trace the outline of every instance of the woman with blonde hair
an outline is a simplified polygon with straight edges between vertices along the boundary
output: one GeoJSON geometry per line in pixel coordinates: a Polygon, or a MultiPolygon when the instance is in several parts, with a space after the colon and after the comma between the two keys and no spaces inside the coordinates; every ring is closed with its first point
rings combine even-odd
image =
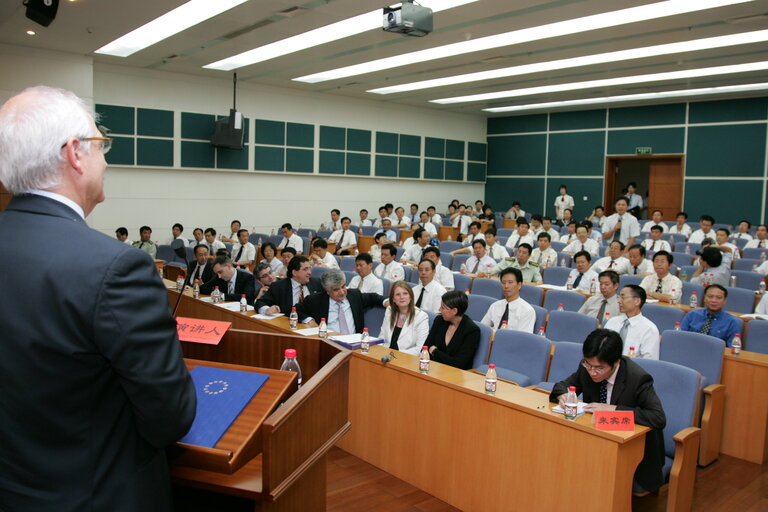
{"type": "Polygon", "coordinates": [[[389,296],[389,305],[386,310],[379,336],[385,340],[383,345],[413,355],[419,354],[429,332],[429,319],[427,313],[415,307],[413,292],[409,284],[401,280],[392,284],[389,296]]]}

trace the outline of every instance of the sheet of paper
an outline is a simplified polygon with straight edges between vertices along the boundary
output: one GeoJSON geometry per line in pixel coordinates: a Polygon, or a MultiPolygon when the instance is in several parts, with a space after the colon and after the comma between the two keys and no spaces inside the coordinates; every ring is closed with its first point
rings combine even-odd
{"type": "Polygon", "coordinates": [[[740,315],[742,319],[743,318],[753,319],[768,320],[768,315],[756,314],[742,314],[744,315],[740,315]]]}
{"type": "Polygon", "coordinates": [[[657,299],[646,299],[646,303],[657,303],[660,301],[657,299]]]}
{"type": "MultiPolygon", "coordinates": [[[[577,415],[581,415],[584,414],[584,407],[586,404],[585,402],[579,401],[577,407],[577,415]]],[[[564,411],[562,407],[558,405],[552,408],[552,412],[558,413],[560,414],[564,414],[564,411]]]]}
{"type": "MultiPolygon", "coordinates": [[[[343,335],[337,335],[329,336],[329,339],[333,341],[337,341],[353,345],[360,344],[361,337],[361,333],[353,333],[355,334],[343,335]]],[[[370,342],[378,341],[382,339],[380,338],[370,337],[370,342]]]]}
{"type": "Polygon", "coordinates": [[[302,335],[307,336],[317,336],[319,332],[319,327],[312,327],[310,328],[305,328],[296,330],[295,332],[302,335]]]}
{"type": "Polygon", "coordinates": [[[271,320],[285,315],[281,313],[277,313],[272,315],[264,314],[257,314],[253,315],[253,319],[254,318],[265,320],[271,320]]]}
{"type": "MultiPolygon", "coordinates": [[[[239,302],[224,302],[215,305],[231,311],[238,312],[240,311],[240,306],[239,302]]],[[[247,304],[247,311],[254,311],[254,307],[247,304]]]]}
{"type": "Polygon", "coordinates": [[[549,284],[541,284],[543,285],[539,285],[539,287],[544,289],[563,290],[567,290],[566,286],[560,286],[549,284]]]}

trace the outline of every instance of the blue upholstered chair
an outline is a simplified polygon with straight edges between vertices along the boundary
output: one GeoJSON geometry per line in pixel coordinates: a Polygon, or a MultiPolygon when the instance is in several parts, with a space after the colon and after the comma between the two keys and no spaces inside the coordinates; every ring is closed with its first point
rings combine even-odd
{"type": "Polygon", "coordinates": [[[555,384],[563,380],[576,371],[583,357],[583,343],[565,342],[554,342],[554,351],[546,381],[539,382],[536,387],[539,389],[551,392],[555,384]]]}
{"type": "MultiPolygon", "coordinates": [[[[470,315],[469,315],[480,329],[481,332],[480,341],[477,351],[473,360],[473,368],[479,368],[486,364],[488,357],[490,347],[490,343],[492,331],[490,327],[484,324],[480,323],[479,319],[475,319],[470,315]]],[[[485,371],[487,371],[487,365],[485,371]]]]}
{"type": "Polygon", "coordinates": [[[551,312],[557,310],[559,304],[563,304],[564,309],[567,311],[577,312],[585,301],[586,300],[585,296],[577,292],[560,290],[548,290],[545,296],[543,306],[547,311],[551,312]]]}
{"type": "Polygon", "coordinates": [[[381,307],[373,307],[367,309],[364,314],[364,327],[368,329],[369,334],[374,337],[378,337],[380,333],[385,313],[385,308],[381,307]]]}
{"type": "Polygon", "coordinates": [[[541,305],[543,298],[543,289],[538,286],[524,284],[521,289],[520,294],[521,298],[527,302],[532,305],[541,305]]]}
{"type": "Polygon", "coordinates": [[[677,322],[682,322],[682,320],[685,315],[685,311],[677,308],[655,304],[645,304],[642,309],[642,314],[656,325],[660,333],[666,330],[672,330],[677,322]]]}
{"type": "Polygon", "coordinates": [[[755,309],[755,295],[754,290],[751,290],[738,287],[727,287],[728,293],[727,302],[724,309],[728,311],[746,314],[753,313],[755,309]]]}
{"type": "Polygon", "coordinates": [[[477,321],[481,321],[492,304],[498,300],[484,295],[469,294],[469,303],[467,313],[471,318],[477,321]]]}
{"type": "Polygon", "coordinates": [[[565,286],[570,273],[571,269],[566,267],[547,267],[542,276],[543,283],[558,286],[565,286]]]}
{"type": "MultiPolygon", "coordinates": [[[[550,347],[549,341],[545,338],[534,334],[511,330],[496,331],[490,356],[488,362],[496,365],[497,377],[515,382],[521,386],[528,386],[534,383],[542,381],[545,377],[549,359],[550,347]]],[[[487,371],[487,364],[474,367],[483,373],[487,371]]]]}
{"type": "Polygon", "coordinates": [[[597,319],[574,311],[550,311],[546,328],[546,337],[551,341],[556,342],[565,341],[579,343],[583,343],[589,333],[593,332],[597,327],[597,319]]]}
{"type": "Polygon", "coordinates": [[[498,300],[502,298],[502,290],[500,281],[493,279],[479,278],[475,278],[472,283],[471,294],[476,295],[484,295],[498,300]]]}
{"type": "Polygon", "coordinates": [[[763,281],[765,277],[757,272],[753,272],[750,270],[731,270],[731,276],[736,278],[736,287],[752,291],[753,292],[759,289],[759,284],[763,281]]]}

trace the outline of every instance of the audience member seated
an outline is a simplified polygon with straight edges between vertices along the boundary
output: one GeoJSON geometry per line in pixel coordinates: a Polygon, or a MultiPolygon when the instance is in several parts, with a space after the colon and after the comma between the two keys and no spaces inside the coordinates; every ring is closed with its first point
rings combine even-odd
{"type": "Polygon", "coordinates": [[[594,280],[595,286],[597,289],[598,279],[598,272],[594,266],[590,267],[591,263],[591,257],[587,251],[582,251],[575,254],[574,261],[576,268],[572,269],[568,277],[568,282],[571,283],[574,290],[580,290],[589,293],[594,280]]]}
{"type": "Polygon", "coordinates": [[[515,220],[521,217],[525,217],[525,211],[521,207],[520,203],[518,201],[514,201],[509,209],[506,213],[505,218],[515,220]]]}
{"type": "Polygon", "coordinates": [[[359,217],[358,226],[362,227],[371,226],[373,225],[373,223],[368,217],[369,213],[367,209],[361,209],[359,213],[359,217]]]}
{"type": "Polygon", "coordinates": [[[205,244],[209,249],[209,254],[215,255],[220,249],[224,249],[226,248],[223,242],[216,239],[217,231],[213,228],[207,228],[204,232],[205,244]]]}
{"type": "Polygon", "coordinates": [[[357,255],[355,259],[357,275],[352,278],[349,285],[350,288],[357,289],[364,293],[376,293],[383,296],[383,282],[373,274],[373,261],[369,253],[362,253],[357,255]]]}
{"type": "Polygon", "coordinates": [[[486,244],[484,239],[476,239],[472,245],[473,255],[469,257],[465,263],[465,271],[470,274],[476,275],[482,277],[490,273],[496,264],[495,260],[487,255],[487,251],[486,244]]]}
{"type": "Polygon", "coordinates": [[[447,291],[436,279],[436,266],[433,260],[425,258],[418,265],[419,283],[413,289],[413,293],[416,298],[416,306],[422,310],[437,313],[440,306],[442,295],[447,291]]]}
{"type": "Polygon", "coordinates": [[[123,227],[118,227],[115,233],[115,235],[117,240],[128,245],[132,245],[132,243],[128,238],[128,232],[127,228],[123,227]]]}
{"type": "Polygon", "coordinates": [[[598,325],[602,325],[608,318],[612,318],[619,315],[619,308],[617,291],[619,286],[619,277],[617,273],[611,270],[602,271],[598,276],[599,292],[590,297],[583,303],[578,312],[582,314],[596,318],[598,322],[598,325]]]}
{"type": "Polygon", "coordinates": [[[477,221],[472,221],[469,226],[469,232],[467,236],[463,237],[462,242],[463,248],[452,251],[451,254],[472,253],[472,248],[471,250],[472,245],[475,240],[484,240],[484,235],[481,231],[481,223],[477,221]]]}
{"type": "Polygon", "coordinates": [[[507,247],[516,250],[521,244],[526,243],[532,246],[534,245],[534,236],[529,231],[530,226],[526,218],[521,216],[517,221],[517,229],[508,239],[505,245],[507,247]]]}
{"type": "Polygon", "coordinates": [[[762,296],[762,297],[755,310],[755,313],[761,315],[768,315],[768,292],[762,296]]]}
{"type": "Polygon", "coordinates": [[[620,275],[629,273],[630,262],[627,258],[623,256],[625,245],[619,241],[615,241],[610,243],[608,250],[608,255],[597,260],[594,265],[594,270],[597,272],[601,272],[604,270],[612,270],[616,272],[620,275]]]}
{"type": "Polygon", "coordinates": [[[506,268],[500,272],[500,278],[503,298],[491,305],[481,322],[495,330],[506,329],[532,333],[536,319],[536,314],[533,307],[520,297],[520,291],[523,285],[523,276],[518,268],[506,268]]]}
{"type": "Polygon", "coordinates": [[[183,230],[184,230],[183,225],[179,223],[175,223],[172,227],[172,238],[169,240],[168,245],[172,244],[176,239],[181,240],[185,247],[189,247],[189,240],[182,236],[183,230]]]}
{"type": "Polygon", "coordinates": [[[707,238],[715,239],[715,233],[712,228],[715,222],[714,218],[708,215],[701,215],[699,223],[699,228],[690,235],[687,242],[701,244],[704,239],[707,238]]]}
{"type": "Polygon", "coordinates": [[[381,247],[387,243],[389,243],[386,234],[382,232],[378,232],[378,233],[374,235],[374,245],[370,246],[369,253],[374,261],[379,262],[381,261],[381,247]]]}
{"type": "Polygon", "coordinates": [[[667,225],[663,221],[663,212],[660,210],[653,210],[651,220],[645,223],[641,230],[643,232],[650,233],[653,226],[660,226],[665,234],[669,229],[667,225]]]}
{"type": "Polygon", "coordinates": [[[438,228],[434,223],[429,220],[430,218],[428,212],[422,211],[418,221],[415,225],[424,229],[429,233],[431,237],[437,238],[438,234],[438,228]]]}
{"type": "Polygon", "coordinates": [[[386,218],[382,220],[382,225],[381,229],[376,232],[374,236],[380,233],[384,234],[389,242],[394,244],[398,243],[398,237],[395,231],[392,230],[392,222],[390,218],[386,218]]]}
{"type": "Polygon", "coordinates": [[[429,220],[437,227],[442,226],[442,217],[436,213],[436,209],[435,206],[430,206],[426,209],[429,216],[429,220]]]}
{"type": "Polygon", "coordinates": [[[392,282],[404,279],[405,273],[403,266],[396,261],[396,257],[397,251],[394,245],[388,243],[381,247],[381,264],[374,269],[374,274],[381,279],[387,279],[392,282]]]}
{"type": "Polygon", "coordinates": [[[314,265],[329,268],[340,268],[336,259],[327,249],[328,245],[326,241],[321,238],[316,238],[312,243],[312,260],[314,265]]]}
{"type": "Polygon", "coordinates": [[[731,268],[734,261],[740,258],[740,251],[736,245],[728,241],[730,237],[730,231],[725,228],[716,229],[716,243],[710,246],[720,250],[723,257],[722,264],[728,268],[731,268]]]}
{"type": "Polygon", "coordinates": [[[281,260],[276,257],[277,250],[274,244],[270,242],[266,242],[261,247],[262,255],[265,257],[259,262],[268,264],[271,268],[276,277],[285,274],[285,268],[282,263],[281,260]]]}
{"type": "Polygon", "coordinates": [[[468,298],[463,291],[449,291],[442,296],[439,315],[435,318],[424,345],[428,347],[430,357],[433,361],[466,370],[471,369],[474,357],[480,343],[480,329],[470,317],[465,314],[468,304],[468,298]]]}
{"type": "Polygon", "coordinates": [[[341,222],[340,218],[341,214],[340,210],[336,209],[332,209],[330,213],[331,219],[326,228],[327,229],[333,231],[341,229],[341,222]]]}
{"type": "Polygon", "coordinates": [[[255,307],[260,314],[274,314],[281,313],[286,315],[290,314],[292,307],[310,295],[322,291],[322,287],[319,279],[311,277],[311,264],[305,256],[296,255],[288,262],[286,278],[274,283],[266,293],[256,302],[255,307]]]}
{"type": "Polygon", "coordinates": [[[404,208],[398,206],[395,210],[395,216],[392,221],[392,228],[406,229],[410,228],[412,222],[405,214],[404,208]]]}
{"type": "Polygon", "coordinates": [[[385,205],[378,208],[379,215],[373,222],[373,226],[380,228],[383,228],[383,222],[386,218],[390,220],[390,227],[391,225],[391,219],[389,219],[389,214],[385,205]]]}
{"type": "Polygon", "coordinates": [[[654,323],[642,315],[641,310],[646,300],[646,294],[644,289],[637,285],[627,285],[622,288],[619,297],[619,306],[620,314],[606,321],[604,327],[617,332],[623,341],[622,355],[629,355],[632,346],[637,357],[659,360],[659,347],[660,343],[658,329],[654,323]]]}
{"type": "Polygon", "coordinates": [[[210,295],[217,286],[223,294],[226,301],[239,301],[244,294],[248,304],[253,304],[255,295],[254,276],[249,272],[245,270],[235,268],[231,259],[225,256],[217,256],[214,262],[212,269],[215,277],[209,281],[201,285],[200,290],[201,294],[210,295]]]}
{"type": "Polygon", "coordinates": [[[681,323],[681,330],[710,335],[722,339],[729,348],[735,334],[741,334],[740,324],[735,317],[725,311],[728,292],[726,288],[718,284],[707,286],[704,292],[703,303],[704,307],[690,311],[683,319],[681,323]]]}
{"type": "Polygon", "coordinates": [[[156,259],[157,251],[157,245],[153,242],[150,239],[152,233],[152,229],[148,226],[142,226],[140,229],[140,241],[133,242],[132,246],[148,253],[152,259],[156,259]]]}
{"type": "Polygon", "coordinates": [[[389,305],[386,309],[379,336],[384,339],[383,346],[413,355],[419,355],[429,333],[429,315],[414,305],[414,293],[410,286],[404,281],[398,281],[392,284],[389,296],[389,305]]]}
{"type": "Polygon", "coordinates": [[[335,254],[340,255],[353,255],[357,246],[357,239],[355,233],[350,230],[351,220],[348,216],[341,219],[341,228],[334,231],[328,239],[328,242],[336,243],[336,247],[335,254]]]}
{"type": "Polygon", "coordinates": [[[231,243],[233,244],[238,242],[237,234],[241,228],[241,222],[238,220],[233,220],[231,223],[231,232],[229,236],[224,236],[222,233],[221,241],[225,243],[231,243]]]}
{"type": "Polygon", "coordinates": [[[596,258],[599,256],[600,247],[597,242],[589,238],[588,233],[588,228],[584,225],[578,225],[576,228],[576,240],[572,242],[564,248],[562,252],[569,254],[574,254],[583,251],[590,253],[591,257],[596,258]]]}
{"type": "Polygon", "coordinates": [[[425,248],[423,257],[430,260],[436,265],[435,274],[435,279],[448,291],[452,291],[455,287],[453,273],[446,267],[442,263],[440,259],[440,252],[439,248],[432,246],[425,248]]]}
{"type": "Polygon", "coordinates": [[[744,249],[751,248],[764,248],[768,249],[768,226],[762,224],[757,227],[756,232],[755,238],[751,240],[745,245],[744,249]]]}
{"type": "Polygon", "coordinates": [[[495,228],[491,227],[485,231],[484,236],[486,243],[488,255],[495,260],[500,260],[508,257],[508,253],[506,249],[498,243],[497,236],[497,232],[495,228]]]}
{"type": "Polygon", "coordinates": [[[403,260],[411,264],[417,264],[423,257],[423,252],[429,245],[432,236],[423,228],[418,228],[413,232],[413,237],[416,242],[411,245],[403,254],[403,260]]]}
{"type": "Polygon", "coordinates": [[[557,260],[558,256],[556,251],[551,248],[551,236],[545,231],[544,231],[538,235],[537,239],[538,247],[532,251],[531,258],[532,262],[536,263],[540,268],[544,268],[557,265],[558,261],[557,260]]]}
{"type": "Polygon", "coordinates": [[[715,283],[725,287],[729,286],[730,276],[731,273],[729,268],[722,264],[722,253],[717,249],[713,247],[706,247],[702,249],[698,267],[691,277],[690,282],[696,284],[704,285],[705,283],[710,284],[715,283]]]}
{"type": "Polygon", "coordinates": [[[283,238],[278,246],[278,249],[282,249],[286,247],[291,247],[295,249],[297,254],[303,253],[303,240],[298,234],[294,233],[293,226],[289,223],[285,223],[280,227],[283,238]]]}
{"type": "Polygon", "coordinates": [[[691,227],[687,224],[688,216],[686,212],[681,211],[677,213],[676,218],[676,224],[669,228],[668,233],[673,234],[682,234],[688,239],[692,233],[691,227]]]}
{"type": "Polygon", "coordinates": [[[206,243],[204,241],[204,237],[203,230],[200,228],[195,228],[193,231],[193,237],[194,239],[192,243],[193,247],[202,243],[206,243]]]}
{"type": "Polygon", "coordinates": [[[646,292],[647,297],[664,302],[679,304],[682,294],[683,285],[681,280],[670,273],[670,270],[674,259],[672,254],[665,251],[659,251],[653,257],[653,265],[654,273],[646,276],[640,284],[640,285],[646,292]]]}
{"type": "Polygon", "coordinates": [[[662,239],[663,229],[659,226],[652,226],[650,229],[650,238],[643,240],[641,244],[646,250],[646,251],[655,252],[661,251],[672,252],[672,249],[668,241],[662,239]]]}
{"type": "Polygon", "coordinates": [[[592,211],[590,215],[585,219],[592,222],[596,225],[602,229],[602,225],[606,218],[604,207],[601,205],[597,205],[592,211]]]}
{"type": "Polygon", "coordinates": [[[263,261],[257,264],[254,270],[254,275],[255,281],[261,285],[257,292],[256,291],[255,301],[259,300],[269,291],[270,287],[276,280],[276,276],[270,265],[262,260],[263,261]]]}
{"type": "Polygon", "coordinates": [[[567,224],[567,233],[559,237],[559,241],[567,245],[573,242],[577,239],[576,236],[576,229],[577,225],[578,225],[576,221],[572,221],[567,224]]]}
{"type": "Polygon", "coordinates": [[[247,230],[242,229],[237,232],[238,242],[232,245],[233,264],[242,268],[253,265],[256,258],[256,249],[254,245],[249,242],[249,234],[247,230]]]}
{"type": "Polygon", "coordinates": [[[296,256],[297,254],[296,250],[291,247],[287,247],[282,249],[280,259],[282,266],[281,271],[277,275],[280,279],[286,276],[288,265],[292,258],[296,256]]]}
{"type": "Polygon", "coordinates": [[[547,216],[543,216],[541,221],[542,225],[541,231],[535,236],[537,236],[542,233],[549,233],[550,237],[550,243],[553,239],[555,241],[559,241],[560,235],[559,231],[553,227],[553,223],[551,218],[547,216]]]}
{"type": "Polygon", "coordinates": [[[629,262],[628,271],[629,275],[645,276],[653,274],[654,270],[651,261],[645,258],[646,254],[645,248],[641,244],[637,244],[630,247],[627,254],[629,262]]]}
{"type": "MultiPolygon", "coordinates": [[[[510,257],[504,259],[497,264],[491,271],[491,275],[500,275],[503,270],[507,268],[515,268],[520,270],[524,282],[537,283],[543,282],[540,272],[538,264],[531,261],[530,254],[532,250],[531,246],[525,242],[518,247],[516,258],[510,257]]],[[[486,277],[484,273],[478,277],[486,277]]],[[[547,235],[545,232],[541,235],[547,235]]]]}
{"type": "Polygon", "coordinates": [[[746,220],[742,220],[738,223],[737,232],[733,234],[733,239],[744,239],[748,241],[754,239],[750,232],[751,228],[751,223],[746,220]]]}
{"type": "Polygon", "coordinates": [[[458,232],[460,236],[465,236],[469,231],[469,227],[472,222],[472,218],[466,213],[466,209],[465,205],[460,204],[455,212],[451,214],[450,219],[452,223],[452,226],[458,228],[458,232]]]}
{"type": "Polygon", "coordinates": [[[195,259],[187,274],[186,285],[193,286],[196,280],[201,285],[210,281],[214,278],[213,265],[208,259],[209,254],[208,247],[202,243],[194,247],[194,253],[195,259]]]}

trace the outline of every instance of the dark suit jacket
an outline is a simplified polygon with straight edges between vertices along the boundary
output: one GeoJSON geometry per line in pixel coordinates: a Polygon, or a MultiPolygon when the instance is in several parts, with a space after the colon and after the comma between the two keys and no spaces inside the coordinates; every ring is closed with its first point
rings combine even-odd
{"type": "MultiPolygon", "coordinates": [[[[276,305],[280,307],[280,313],[289,314],[294,305],[291,279],[286,277],[277,282],[273,283],[268,291],[264,294],[260,300],[256,301],[255,307],[257,311],[263,306],[269,306],[276,305]]],[[[322,292],[323,290],[319,278],[311,278],[307,286],[309,290],[307,297],[312,294],[322,292]]]]}
{"type": "MultiPolygon", "coordinates": [[[[347,298],[349,301],[355,325],[355,332],[362,333],[364,326],[364,315],[365,309],[378,306],[382,308],[382,303],[385,299],[381,295],[374,293],[363,293],[356,289],[347,289],[347,298]]],[[[300,320],[311,316],[318,325],[322,318],[328,318],[329,314],[329,310],[330,298],[326,292],[311,295],[302,302],[297,305],[297,310],[300,320]]]]}
{"type": "MultiPolygon", "coordinates": [[[[621,362],[611,395],[610,403],[617,406],[617,410],[630,410],[634,412],[636,423],[653,428],[646,436],[645,454],[635,473],[635,479],[646,491],[655,491],[664,483],[661,470],[664,463],[664,454],[663,429],[666,424],[666,417],[660,401],[653,387],[653,378],[629,358],[622,355],[621,362]]],[[[575,386],[577,394],[582,393],[584,403],[599,402],[600,384],[593,381],[586,370],[580,364],[578,370],[563,381],[556,384],[550,395],[550,401],[557,402],[560,395],[567,392],[569,386],[575,386]]]]}
{"type": "MultiPolygon", "coordinates": [[[[203,269],[202,278],[200,281],[201,286],[206,283],[212,280],[215,276],[212,269],[214,263],[207,261],[203,269]]],[[[193,276],[197,276],[198,266],[196,259],[193,264],[190,268],[188,272],[186,283],[188,285],[193,286],[194,284],[193,276]]]]}
{"type": "Polygon", "coordinates": [[[449,344],[445,345],[445,335],[450,324],[437,314],[425,343],[427,347],[436,346],[437,348],[431,355],[432,360],[451,366],[467,370],[472,368],[473,360],[479,345],[481,332],[479,328],[469,316],[464,315],[449,344]]]}
{"type": "Polygon", "coordinates": [[[216,277],[200,286],[200,290],[201,294],[210,295],[217,285],[220,291],[225,293],[225,300],[230,301],[239,301],[244,293],[245,294],[247,303],[252,305],[255,297],[255,278],[250,272],[240,269],[235,269],[237,273],[235,284],[235,291],[233,294],[227,293],[228,287],[228,282],[218,277],[216,277]]]}
{"type": "Polygon", "coordinates": [[[6,212],[0,213],[0,239],[14,242],[0,245],[0,321],[4,354],[0,361],[0,509],[8,511],[171,511],[170,486],[164,448],[186,434],[194,418],[196,405],[195,389],[185,366],[164,287],[149,255],[90,228],[74,211],[62,203],[40,196],[14,196],[6,212]],[[38,238],[54,251],[39,250],[38,238]]]}

